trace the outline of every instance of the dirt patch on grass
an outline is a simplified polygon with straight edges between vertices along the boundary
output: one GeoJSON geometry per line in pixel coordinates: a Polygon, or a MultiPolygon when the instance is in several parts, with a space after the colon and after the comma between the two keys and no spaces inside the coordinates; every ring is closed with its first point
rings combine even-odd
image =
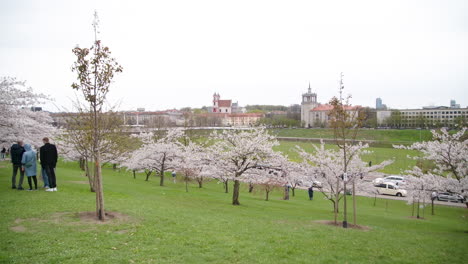
{"type": "MultiPolygon", "coordinates": [[[[133,220],[130,216],[117,212],[106,212],[106,221],[101,221],[97,219],[95,211],[90,212],[81,212],[77,213],[67,212],[57,212],[52,214],[48,216],[44,219],[34,218],[28,218],[26,219],[16,218],[10,229],[15,232],[24,232],[33,231],[26,228],[21,224],[25,223],[31,225],[35,227],[35,224],[40,223],[52,224],[70,226],[75,226],[81,231],[86,232],[91,231],[95,229],[96,225],[108,224],[112,225],[114,224],[118,225],[133,220]]],[[[124,234],[132,232],[132,230],[128,230],[118,230],[114,233],[120,234],[124,234]]]]}
{"type": "Polygon", "coordinates": [[[419,217],[419,218],[415,216],[409,216],[408,218],[412,219],[421,220],[425,220],[425,218],[423,217],[419,217]]]}
{"type": "Polygon", "coordinates": [[[95,211],[90,211],[92,212],[81,212],[77,214],[78,218],[79,218],[80,222],[84,223],[101,224],[106,224],[118,222],[125,222],[129,221],[130,217],[124,214],[117,212],[106,212],[105,215],[105,220],[103,221],[99,220],[97,216],[95,211]]]}
{"type": "Polygon", "coordinates": [[[9,230],[13,230],[11,231],[22,233],[27,231],[27,229],[23,226],[14,226],[9,228],[11,229],[9,230]]]}
{"type": "Polygon", "coordinates": [[[67,182],[78,184],[89,184],[89,182],[87,181],[69,181],[67,182]]]}
{"type": "MultiPolygon", "coordinates": [[[[328,225],[342,228],[342,222],[335,223],[334,221],[326,220],[315,220],[317,221],[312,221],[315,223],[328,225]]],[[[365,231],[367,231],[371,230],[371,228],[367,226],[357,225],[352,224],[348,223],[348,228],[365,231]]]]}

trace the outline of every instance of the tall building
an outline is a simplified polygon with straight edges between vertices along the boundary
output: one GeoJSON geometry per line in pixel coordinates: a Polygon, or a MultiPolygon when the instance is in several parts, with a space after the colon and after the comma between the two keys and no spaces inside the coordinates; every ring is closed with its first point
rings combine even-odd
{"type": "Polygon", "coordinates": [[[380,98],[376,98],[376,109],[382,109],[382,99],[380,98]]]}
{"type": "Polygon", "coordinates": [[[301,121],[304,122],[304,126],[306,127],[310,127],[313,125],[309,123],[310,119],[310,110],[318,106],[317,98],[317,94],[311,92],[310,82],[309,85],[307,93],[302,94],[301,111],[301,121]]]}

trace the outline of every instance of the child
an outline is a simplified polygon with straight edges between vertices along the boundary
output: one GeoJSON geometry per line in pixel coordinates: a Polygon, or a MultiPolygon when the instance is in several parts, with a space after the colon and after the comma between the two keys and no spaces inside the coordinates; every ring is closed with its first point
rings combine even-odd
{"type": "Polygon", "coordinates": [[[25,151],[23,154],[21,164],[22,162],[22,169],[24,170],[28,180],[29,188],[30,186],[29,191],[33,191],[32,186],[31,177],[34,182],[35,190],[37,190],[37,183],[36,172],[37,168],[36,161],[36,152],[32,150],[32,148],[30,144],[25,144],[24,147],[25,151]]]}

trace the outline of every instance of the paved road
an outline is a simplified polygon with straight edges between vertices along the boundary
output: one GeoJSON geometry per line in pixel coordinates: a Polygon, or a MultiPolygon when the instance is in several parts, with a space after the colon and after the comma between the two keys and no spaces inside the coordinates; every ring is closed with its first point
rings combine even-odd
{"type": "MultiPolygon", "coordinates": [[[[449,206],[456,207],[466,207],[465,203],[457,203],[451,202],[439,201],[435,200],[434,204],[439,205],[449,206]]],[[[398,200],[407,201],[406,197],[400,197],[388,195],[377,195],[377,198],[388,199],[394,200],[398,200]]],[[[359,196],[371,197],[375,197],[374,196],[361,193],[356,194],[359,196]]],[[[426,200],[426,204],[431,204],[431,202],[430,200],[426,200]]],[[[421,203],[422,205],[422,200],[421,203]]]]}

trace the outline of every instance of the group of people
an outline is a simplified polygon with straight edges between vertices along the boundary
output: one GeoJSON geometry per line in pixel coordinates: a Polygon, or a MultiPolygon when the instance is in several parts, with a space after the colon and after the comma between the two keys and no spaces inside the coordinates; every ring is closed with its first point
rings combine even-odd
{"type": "Polygon", "coordinates": [[[11,161],[13,165],[12,184],[12,189],[25,190],[22,186],[25,174],[26,174],[30,191],[37,190],[37,160],[40,159],[42,180],[44,181],[44,187],[48,192],[57,191],[55,169],[58,157],[57,147],[49,142],[49,138],[46,137],[42,139],[44,144],[39,150],[39,157],[30,144],[24,144],[21,140],[11,146],[10,151],[11,161]],[[20,176],[18,186],[16,184],[16,177],[19,170],[20,176]],[[33,187],[33,182],[34,184],[34,190],[33,187]]]}

